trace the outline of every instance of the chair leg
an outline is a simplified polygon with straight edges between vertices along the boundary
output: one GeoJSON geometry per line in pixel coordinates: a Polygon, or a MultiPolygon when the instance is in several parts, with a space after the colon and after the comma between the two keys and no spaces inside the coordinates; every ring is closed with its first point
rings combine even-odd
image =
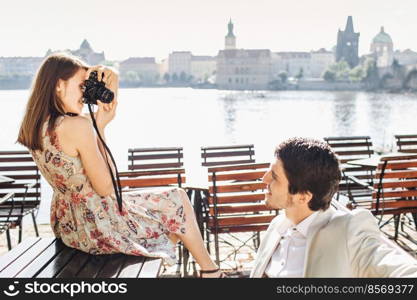
{"type": "Polygon", "coordinates": [[[210,234],[208,230],[206,232],[206,247],[209,254],[211,254],[210,239],[210,234]]]}
{"type": "Polygon", "coordinates": [[[8,247],[9,252],[12,248],[11,240],[10,235],[10,229],[7,229],[6,232],[7,241],[8,247]]]}
{"type": "Polygon", "coordinates": [[[218,234],[216,231],[215,236],[215,250],[216,258],[216,262],[220,268],[220,260],[219,255],[220,257],[219,248],[218,234]]]}
{"type": "Polygon", "coordinates": [[[36,235],[36,237],[39,237],[39,233],[36,221],[36,217],[34,211],[31,212],[31,213],[34,227],[36,235]]]}
{"type": "Polygon", "coordinates": [[[21,218],[18,223],[19,223],[19,230],[18,239],[18,243],[21,243],[22,239],[23,223],[23,218],[21,218]]]}
{"type": "Polygon", "coordinates": [[[182,247],[183,247],[182,242],[179,242],[177,248],[178,246],[178,254],[179,258],[178,256],[177,268],[176,272],[179,276],[181,273],[181,264],[183,259],[182,254],[183,256],[183,252],[182,247]]]}
{"type": "Polygon", "coordinates": [[[414,224],[417,232],[417,213],[412,213],[412,218],[413,216],[414,224]]]}
{"type": "Polygon", "coordinates": [[[395,232],[394,236],[394,240],[397,240],[398,236],[398,232],[400,220],[400,216],[402,215],[398,214],[400,215],[395,215],[394,218],[395,232]]]}
{"type": "Polygon", "coordinates": [[[187,250],[184,246],[183,248],[183,263],[182,261],[183,266],[183,270],[184,278],[187,274],[188,276],[188,265],[189,257],[190,257],[188,249],[187,250]]]}

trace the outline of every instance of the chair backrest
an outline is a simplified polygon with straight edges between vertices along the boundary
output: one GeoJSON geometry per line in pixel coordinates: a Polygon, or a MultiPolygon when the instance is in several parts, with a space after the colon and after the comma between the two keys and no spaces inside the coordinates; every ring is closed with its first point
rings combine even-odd
{"type": "MultiPolygon", "coordinates": [[[[355,166],[347,164],[348,161],[362,159],[371,157],[372,154],[374,154],[372,142],[370,136],[347,136],[343,137],[325,137],[324,139],[332,148],[338,157],[343,171],[343,175],[352,175],[359,179],[363,180],[369,183],[372,183],[373,175],[373,169],[365,166],[355,166]]],[[[343,176],[338,189],[343,192],[348,189],[355,189],[355,185],[350,185],[346,183],[346,176],[343,176]]]]}
{"type": "Polygon", "coordinates": [[[276,215],[277,211],[266,207],[263,201],[265,197],[264,190],[266,186],[261,179],[269,167],[269,163],[257,163],[251,164],[217,167],[209,168],[209,192],[207,214],[208,218],[207,222],[208,228],[211,232],[223,233],[228,232],[253,232],[266,230],[270,222],[276,215]]]}
{"type": "Polygon", "coordinates": [[[7,184],[0,184],[0,197],[1,197],[10,192],[15,192],[14,200],[17,201],[25,199],[27,203],[39,204],[41,197],[41,177],[38,168],[32,158],[31,154],[27,151],[0,151],[0,175],[6,176],[15,180],[13,183],[7,184]],[[27,184],[34,184],[30,188],[26,191],[27,184]]]}
{"type": "Polygon", "coordinates": [[[350,160],[353,160],[365,158],[369,158],[373,154],[374,154],[372,142],[370,136],[348,136],[344,137],[325,137],[324,139],[333,149],[338,156],[342,164],[350,160]]]}
{"type": "Polygon", "coordinates": [[[138,170],[161,169],[168,169],[179,168],[183,167],[183,147],[160,147],[158,148],[132,148],[128,150],[128,163],[129,161],[128,169],[132,171],[138,170]]]}
{"type": "Polygon", "coordinates": [[[138,171],[126,172],[119,172],[120,179],[122,188],[127,189],[141,188],[152,187],[158,187],[167,186],[180,187],[186,182],[185,171],[182,167],[177,169],[151,170],[138,171]]]}
{"type": "Polygon", "coordinates": [[[417,135],[395,135],[397,147],[397,151],[399,152],[410,153],[417,153],[417,135]]]}
{"type": "Polygon", "coordinates": [[[374,191],[372,195],[372,203],[371,208],[375,214],[396,214],[404,212],[417,212],[417,154],[412,154],[405,156],[393,155],[382,157],[376,171],[374,183],[374,191]]]}
{"type": "Polygon", "coordinates": [[[255,163],[255,152],[253,144],[249,144],[245,145],[239,145],[219,146],[201,147],[202,166],[208,167],[217,166],[233,165],[240,164],[255,163]]]}

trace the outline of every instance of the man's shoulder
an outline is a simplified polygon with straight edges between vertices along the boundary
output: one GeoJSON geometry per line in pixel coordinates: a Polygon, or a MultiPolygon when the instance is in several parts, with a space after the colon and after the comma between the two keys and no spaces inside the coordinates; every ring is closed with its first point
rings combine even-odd
{"type": "Polygon", "coordinates": [[[365,209],[356,209],[347,211],[336,210],[334,211],[329,221],[328,226],[336,226],[340,225],[347,229],[350,225],[360,226],[365,223],[372,223],[372,224],[376,222],[374,217],[371,212],[365,209]]]}

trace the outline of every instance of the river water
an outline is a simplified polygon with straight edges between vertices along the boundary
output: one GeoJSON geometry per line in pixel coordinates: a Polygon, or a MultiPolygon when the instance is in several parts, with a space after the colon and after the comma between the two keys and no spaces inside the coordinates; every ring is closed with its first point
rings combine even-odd
{"type": "MultiPolygon", "coordinates": [[[[119,103],[117,116],[107,128],[106,138],[121,171],[127,169],[127,148],[136,147],[184,146],[184,161],[188,178],[201,178],[206,176],[205,170],[200,167],[200,147],[221,145],[254,143],[256,160],[260,162],[269,161],[273,158],[273,151],[276,144],[289,137],[298,136],[321,138],[327,136],[362,135],[370,135],[377,151],[395,151],[393,134],[417,133],[417,102],[415,94],[397,94],[354,92],[297,91],[252,92],[209,90],[185,88],[143,88],[141,89],[121,89],[119,93],[119,103]]],[[[29,92],[25,90],[0,91],[0,145],[2,150],[21,149],[15,142],[29,92]]],[[[50,188],[43,181],[41,210],[38,217],[40,222],[48,222],[49,214],[50,188]]]]}

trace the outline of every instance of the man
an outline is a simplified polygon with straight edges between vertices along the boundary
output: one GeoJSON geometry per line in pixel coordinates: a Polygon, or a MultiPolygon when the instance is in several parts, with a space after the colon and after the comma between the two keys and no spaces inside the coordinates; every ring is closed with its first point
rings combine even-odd
{"type": "Polygon", "coordinates": [[[341,177],[337,157],[330,147],[324,142],[310,139],[294,138],[281,143],[275,151],[276,160],[272,164],[270,170],[265,174],[263,180],[267,185],[266,204],[273,209],[283,209],[285,213],[281,213],[272,221],[258,250],[251,277],[417,277],[417,260],[384,240],[374,217],[369,211],[358,209],[349,212],[337,210],[329,206],[336,191],[341,177]]]}

